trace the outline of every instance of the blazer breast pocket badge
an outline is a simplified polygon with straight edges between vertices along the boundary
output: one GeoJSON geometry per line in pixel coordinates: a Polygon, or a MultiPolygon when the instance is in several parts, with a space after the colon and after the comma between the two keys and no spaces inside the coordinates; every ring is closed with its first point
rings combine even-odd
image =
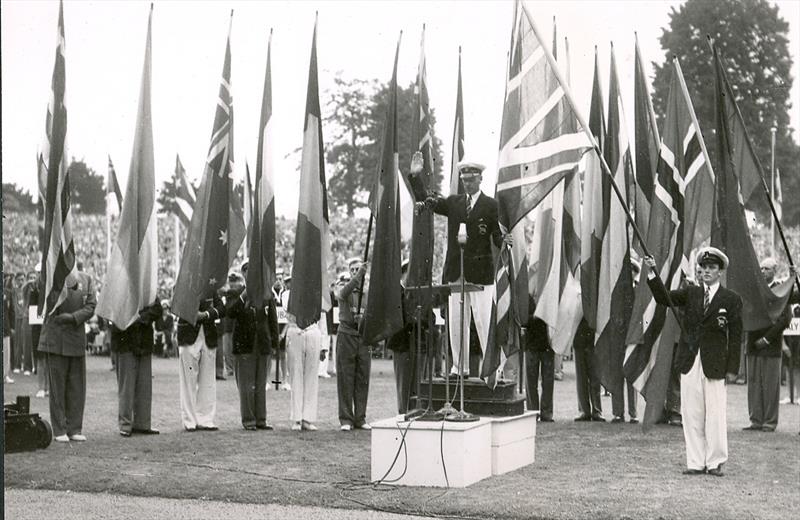
{"type": "Polygon", "coordinates": [[[488,231],[488,226],[483,218],[479,219],[478,227],[480,235],[486,235],[488,231]]]}
{"type": "Polygon", "coordinates": [[[719,328],[726,328],[728,323],[727,315],[727,311],[725,308],[721,308],[718,312],[717,319],[717,323],[719,328]]]}

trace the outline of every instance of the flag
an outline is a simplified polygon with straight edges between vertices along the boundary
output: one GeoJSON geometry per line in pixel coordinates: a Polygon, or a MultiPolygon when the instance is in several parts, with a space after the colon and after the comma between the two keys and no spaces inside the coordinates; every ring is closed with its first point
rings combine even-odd
{"type": "Polygon", "coordinates": [[[255,183],[252,218],[248,231],[250,237],[249,246],[249,263],[246,283],[249,297],[260,307],[273,297],[272,286],[275,280],[275,241],[274,172],[273,150],[274,146],[274,123],[272,119],[271,52],[272,31],[270,31],[259,130],[255,183]]]}
{"type": "Polygon", "coordinates": [[[173,299],[173,313],[194,325],[200,301],[212,298],[220,287],[226,282],[228,269],[234,260],[245,235],[245,229],[239,197],[235,193],[231,176],[234,164],[233,142],[233,100],[231,90],[231,51],[230,42],[231,30],[229,26],[223,69],[209,149],[196,203],[188,229],[173,299]]]}
{"type": "Polygon", "coordinates": [[[106,202],[108,207],[110,196],[113,194],[117,203],[117,209],[120,213],[122,209],[123,198],[113,164],[109,155],[108,157],[108,168],[106,192],[106,202]]]}
{"type": "Polygon", "coordinates": [[[245,161],[245,176],[243,188],[243,218],[248,230],[245,239],[245,247],[244,245],[245,252],[249,251],[250,238],[249,227],[252,219],[253,207],[253,190],[250,178],[249,165],[247,161],[245,161]]]}
{"type": "Polygon", "coordinates": [[[324,163],[325,159],[322,134],[318,81],[316,42],[316,33],[317,23],[315,19],[311,51],[301,164],[300,193],[295,244],[295,255],[292,271],[293,282],[288,304],[288,312],[295,317],[299,328],[305,328],[318,321],[322,312],[328,310],[331,306],[328,276],[329,223],[324,163]]]}
{"type": "Polygon", "coordinates": [[[509,230],[543,199],[578,163],[582,150],[589,145],[583,131],[565,132],[563,124],[566,120],[575,118],[574,108],[566,98],[565,89],[551,63],[552,57],[535,31],[533,20],[524,5],[518,1],[515,5],[501,133],[496,196],[500,205],[501,220],[509,230]]]}
{"type": "MultiPolygon", "coordinates": [[[[417,190],[422,197],[430,190],[434,169],[430,107],[427,83],[426,62],[424,48],[424,38],[425,32],[423,27],[420,50],[420,57],[415,89],[411,143],[416,144],[416,150],[422,154],[423,160],[423,169],[419,178],[413,181],[418,184],[417,190]]],[[[407,286],[417,286],[428,285],[432,280],[432,266],[434,245],[433,230],[433,213],[429,211],[414,212],[412,232],[410,238],[410,245],[409,268],[407,280],[407,286]]]]}
{"type": "Polygon", "coordinates": [[[775,218],[772,222],[772,254],[775,255],[775,248],[774,244],[781,243],[780,233],[775,221],[780,222],[782,219],[782,190],[779,169],[775,169],[775,175],[773,197],[773,203],[775,210],[775,218]]]}
{"type": "MultiPolygon", "coordinates": [[[[603,235],[598,290],[597,327],[595,331],[595,357],[600,381],[606,389],[621,388],[623,381],[623,366],[625,350],[625,341],[633,304],[633,290],[629,246],[628,225],[626,211],[619,199],[611,194],[611,179],[605,174],[602,178],[603,219],[606,231],[603,235]]],[[[629,180],[633,177],[631,156],[620,92],[613,43],[611,49],[607,137],[603,151],[616,183],[627,201],[629,180]]]]}
{"type": "MultiPolygon", "coordinates": [[[[149,17],[139,102],[133,147],[124,203],[121,210],[119,227],[116,240],[113,246],[106,276],[96,310],[97,315],[110,320],[120,329],[127,329],[137,318],[140,309],[156,301],[158,262],[157,225],[155,197],[155,175],[151,102],[152,5],[149,17]]],[[[110,178],[114,170],[109,160],[110,178]]]]}
{"type": "Polygon", "coordinates": [[[41,156],[46,159],[46,188],[44,212],[44,240],[41,275],[45,282],[45,290],[40,296],[39,307],[44,309],[44,314],[49,315],[64,301],[67,295],[67,283],[74,277],[75,263],[75,255],[71,223],[70,187],[66,153],[67,113],[65,102],[65,38],[63,8],[63,2],[59,2],[59,11],[57,41],[51,87],[51,96],[47,111],[45,141],[41,156]]]}
{"type": "Polygon", "coordinates": [[[375,188],[374,199],[376,203],[373,260],[370,267],[370,279],[367,303],[364,317],[365,323],[362,337],[365,344],[374,344],[381,340],[389,337],[403,328],[402,298],[400,281],[401,275],[401,256],[398,181],[397,86],[397,67],[400,43],[398,39],[389,94],[389,102],[384,131],[380,168],[375,188]]]}
{"type": "MultiPolygon", "coordinates": [[[[635,181],[633,194],[634,202],[634,216],[636,224],[640,230],[646,231],[653,197],[655,169],[657,165],[660,142],[660,138],[650,95],[645,67],[638,43],[638,36],[636,36],[635,44],[634,97],[634,129],[635,155],[635,181]]],[[[635,249],[640,255],[644,252],[637,240],[634,244],[635,249]]]]}
{"type": "Polygon", "coordinates": [[[464,143],[464,118],[461,67],[461,48],[459,45],[458,72],[456,103],[451,158],[450,194],[460,194],[465,192],[459,176],[458,165],[464,158],[464,143]]]}
{"type": "MultiPolygon", "coordinates": [[[[536,29],[534,21],[523,4],[517,0],[514,9],[501,131],[497,183],[495,193],[498,201],[500,225],[515,237],[511,255],[508,288],[496,282],[496,336],[517,338],[517,334],[502,329],[511,326],[519,326],[528,317],[528,270],[522,218],[538,205],[547,194],[578,164],[581,152],[588,144],[583,132],[566,133],[565,120],[575,118],[574,108],[567,98],[566,87],[554,65],[554,60],[536,29]],[[510,299],[506,307],[506,290],[510,299]],[[511,320],[504,315],[511,311],[511,320]]],[[[496,369],[492,364],[501,357],[492,348],[512,346],[519,341],[501,342],[490,342],[481,374],[485,377],[496,369]]]]}
{"type": "Polygon", "coordinates": [[[175,177],[176,179],[176,194],[175,198],[176,214],[184,226],[188,228],[192,218],[194,207],[196,203],[196,194],[194,188],[187,178],[185,170],[180,160],[179,155],[176,155],[175,177]]]}
{"type": "MultiPolygon", "coordinates": [[[[671,80],[653,185],[653,191],[646,235],[648,247],[656,262],[656,272],[669,290],[680,288],[682,279],[695,276],[690,260],[694,252],[708,239],[713,205],[713,190],[714,176],[702,136],[678,61],[673,59],[671,80]]],[[[673,348],[680,335],[679,325],[666,307],[657,305],[646,283],[649,268],[642,264],[639,284],[635,291],[634,308],[626,342],[627,348],[624,365],[625,376],[643,396],[647,403],[643,423],[645,429],[655,422],[662,412],[672,365],[673,348]]]]}
{"type": "MultiPolygon", "coordinates": [[[[603,174],[599,156],[594,152],[589,152],[586,157],[584,175],[581,238],[581,264],[580,279],[583,314],[589,327],[596,331],[597,325],[598,293],[603,239],[605,232],[603,217],[603,207],[607,205],[603,191],[603,174]]],[[[598,53],[595,47],[595,58],[593,84],[590,107],[589,130],[601,150],[605,148],[606,132],[602,96],[602,88],[600,82],[598,53]]]]}
{"type": "Polygon", "coordinates": [[[743,303],[742,314],[743,330],[752,331],[768,327],[774,324],[785,308],[791,289],[793,277],[774,289],[770,288],[762,276],[759,263],[745,222],[744,203],[748,198],[746,192],[750,184],[757,185],[753,179],[763,179],[762,169],[753,149],[715,44],[713,48],[716,77],[716,125],[719,156],[719,164],[716,195],[716,205],[712,227],[711,244],[723,250],[729,257],[730,263],[726,272],[726,286],[741,296],[743,303]]]}

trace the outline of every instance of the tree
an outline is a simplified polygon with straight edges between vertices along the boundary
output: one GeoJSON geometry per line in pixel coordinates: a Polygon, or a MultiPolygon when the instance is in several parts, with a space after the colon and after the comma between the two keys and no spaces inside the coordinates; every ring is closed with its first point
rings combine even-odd
{"type": "Polygon", "coordinates": [[[20,189],[16,184],[10,183],[2,183],[2,206],[4,212],[9,212],[31,213],[35,211],[36,207],[31,194],[20,189]]]}
{"type": "MultiPolygon", "coordinates": [[[[664,29],[660,41],[667,57],[663,64],[654,63],[655,71],[653,102],[661,124],[667,101],[670,73],[669,60],[675,55],[679,59],[712,162],[718,164],[715,133],[714,71],[711,51],[706,36],[713,38],[727,64],[727,73],[754,146],[764,169],[765,179],[769,185],[771,150],[771,128],[776,126],[775,166],[780,170],[784,193],[800,193],[800,149],[793,139],[789,121],[792,60],[788,48],[788,23],[779,16],[777,7],[764,0],[689,0],[678,9],[672,8],[669,27],[664,29]]],[[[800,201],[795,197],[784,197],[784,224],[793,225],[800,223],[800,201]]],[[[763,191],[758,190],[747,205],[765,219],[771,218],[763,191]]]]}
{"type": "Polygon", "coordinates": [[[94,170],[87,166],[83,159],[78,160],[73,157],[69,166],[69,179],[72,195],[72,204],[75,209],[81,212],[91,214],[101,214],[105,212],[106,206],[104,179],[102,176],[96,174],[94,170]]]}
{"type": "MultiPolygon", "coordinates": [[[[335,90],[328,92],[325,121],[332,134],[326,139],[326,160],[332,169],[328,189],[332,205],[343,209],[351,216],[356,208],[367,206],[370,192],[373,188],[380,159],[383,129],[388,106],[389,94],[389,84],[381,85],[375,80],[344,80],[337,74],[335,90]]],[[[411,134],[414,87],[413,83],[407,88],[398,87],[399,162],[401,171],[408,171],[411,156],[416,147],[411,141],[411,134]]],[[[433,149],[435,168],[433,182],[434,189],[438,189],[442,180],[442,164],[441,141],[435,134],[435,114],[431,110],[433,149]]]]}

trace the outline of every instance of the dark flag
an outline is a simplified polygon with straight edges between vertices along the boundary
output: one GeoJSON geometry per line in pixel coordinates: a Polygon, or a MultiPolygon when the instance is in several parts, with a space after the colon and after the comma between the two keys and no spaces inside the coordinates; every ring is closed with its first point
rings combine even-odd
{"type": "Polygon", "coordinates": [[[106,188],[106,200],[108,206],[110,197],[113,193],[115,197],[118,211],[121,212],[122,208],[123,198],[114,167],[110,156],[108,156],[108,170],[106,188]]]}
{"type": "Polygon", "coordinates": [[[294,261],[292,269],[292,284],[288,304],[288,312],[296,318],[297,325],[303,329],[318,321],[322,312],[331,308],[328,276],[329,224],[324,163],[325,158],[323,143],[319,97],[316,40],[317,24],[315,20],[311,51],[301,164],[300,188],[294,261]]]}
{"type": "MultiPolygon", "coordinates": [[[[412,132],[412,143],[416,143],[416,150],[422,154],[423,160],[423,171],[416,179],[410,179],[411,183],[416,186],[414,199],[422,201],[431,187],[434,170],[430,108],[427,84],[426,62],[424,48],[424,25],[420,50],[420,57],[414,97],[412,132]]],[[[431,280],[434,243],[433,234],[433,213],[429,211],[414,212],[410,245],[409,268],[407,282],[407,286],[416,286],[427,285],[431,280]]]]}
{"type": "Polygon", "coordinates": [[[390,87],[390,95],[384,131],[380,168],[373,196],[375,203],[375,232],[373,260],[370,267],[370,281],[364,319],[363,340],[365,344],[373,344],[392,335],[403,328],[403,321],[400,280],[401,276],[401,254],[398,170],[399,166],[397,123],[397,66],[399,54],[400,39],[398,39],[390,87]]]}
{"type": "Polygon", "coordinates": [[[65,104],[65,42],[63,2],[59,2],[57,42],[51,86],[52,90],[46,118],[46,138],[41,154],[43,161],[40,168],[40,174],[46,169],[46,194],[44,198],[44,239],[41,274],[45,282],[45,290],[40,295],[39,305],[45,315],[51,314],[67,297],[67,278],[73,278],[75,269],[75,255],[71,225],[71,197],[66,146],[67,124],[67,112],[65,104]]]}
{"type": "Polygon", "coordinates": [[[235,194],[231,177],[234,165],[233,144],[233,100],[231,92],[231,53],[229,28],[222,74],[210,144],[203,175],[197,196],[197,203],[190,222],[174,293],[173,313],[194,325],[200,301],[212,298],[220,287],[226,282],[228,269],[234,260],[245,235],[245,229],[239,197],[235,194]]]}
{"type": "Polygon", "coordinates": [[[274,296],[271,288],[275,279],[275,228],[273,144],[274,123],[272,119],[271,54],[271,44],[272,32],[270,32],[267,54],[267,59],[259,131],[255,184],[255,193],[251,223],[248,231],[250,236],[249,259],[247,278],[248,295],[259,307],[274,296]]]}
{"type": "Polygon", "coordinates": [[[110,320],[122,330],[127,329],[136,320],[140,309],[156,301],[157,289],[158,255],[154,155],[151,104],[151,52],[152,5],[149,17],[138,112],[125,199],[121,212],[118,233],[112,250],[107,272],[96,310],[97,315],[110,320]]]}
{"type": "Polygon", "coordinates": [[[451,158],[450,194],[464,193],[463,186],[460,179],[457,167],[458,163],[463,160],[465,151],[464,146],[464,118],[461,67],[461,47],[459,47],[458,72],[456,103],[451,158]]]}
{"type": "Polygon", "coordinates": [[[741,296],[743,303],[742,314],[743,328],[746,332],[761,329],[773,324],[785,308],[794,281],[791,275],[784,283],[773,289],[769,287],[763,277],[746,222],[743,202],[756,195],[765,196],[764,192],[755,190],[764,174],[746,130],[716,47],[713,46],[716,80],[716,124],[719,159],[715,212],[712,227],[711,244],[727,253],[731,262],[726,271],[726,286],[741,296]]]}

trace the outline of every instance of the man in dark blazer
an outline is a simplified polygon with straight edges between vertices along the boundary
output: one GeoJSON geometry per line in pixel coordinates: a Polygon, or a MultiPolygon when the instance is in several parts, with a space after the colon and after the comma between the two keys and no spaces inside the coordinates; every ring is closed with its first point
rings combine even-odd
{"type": "Polygon", "coordinates": [[[86,393],[86,336],[84,324],[93,315],[97,302],[93,282],[90,276],[82,272],[74,271],[66,277],[66,298],[45,321],[41,335],[39,349],[46,356],[50,385],[49,407],[54,439],[58,442],[87,441],[82,432],[83,418],[86,393]]]}
{"type": "Polygon", "coordinates": [[[143,434],[158,434],[159,431],[151,427],[152,384],[152,356],[154,345],[153,323],[161,317],[163,312],[160,301],[156,300],[140,310],[136,321],[123,331],[113,325],[110,329],[111,339],[111,351],[116,354],[116,362],[115,366],[118,385],[118,418],[119,434],[124,437],[130,437],[132,433],[143,434]]]}
{"type": "Polygon", "coordinates": [[[177,331],[179,358],[180,399],[183,425],[186,431],[215,431],[219,428],[215,425],[216,397],[216,387],[215,370],[218,339],[216,321],[225,315],[222,298],[216,297],[199,302],[195,326],[181,318],[178,322],[177,331]]]}
{"type": "Polygon", "coordinates": [[[279,336],[275,297],[268,298],[263,306],[256,306],[245,288],[248,265],[246,260],[241,267],[241,275],[229,274],[229,284],[232,290],[227,294],[226,315],[232,322],[232,353],[234,357],[234,370],[240,401],[240,412],[243,428],[250,431],[261,430],[270,430],[274,429],[267,421],[266,393],[268,368],[272,353],[277,351],[279,336]]]}
{"type": "Polygon", "coordinates": [[[535,316],[536,303],[533,297],[529,295],[527,330],[525,336],[525,358],[527,387],[526,391],[528,410],[539,410],[538,420],[544,422],[553,422],[553,395],[555,370],[554,365],[555,354],[552,348],[546,322],[535,316]],[[541,397],[538,391],[540,375],[542,388],[541,397]]]}
{"type": "Polygon", "coordinates": [[[685,308],[684,321],[685,341],[679,343],[677,365],[681,373],[681,396],[684,434],[686,445],[687,468],[683,473],[693,475],[707,473],[716,476],[723,476],[722,465],[728,460],[726,405],[726,374],[732,380],[737,372],[742,334],[741,308],[742,301],[739,295],[721,286],[719,280],[729,261],[726,255],[717,248],[707,247],[698,252],[697,261],[701,268],[702,286],[690,286],[670,291],[668,296],[663,284],[655,279],[655,260],[649,256],[644,259],[650,268],[648,283],[656,301],[663,305],[673,304],[685,308]]]}
{"type": "MultiPolygon", "coordinates": [[[[513,243],[510,233],[504,235],[500,228],[498,217],[498,204],[495,199],[482,193],[480,187],[484,165],[473,162],[460,162],[457,167],[465,192],[444,197],[436,195],[427,199],[425,205],[435,212],[448,218],[448,239],[442,284],[457,283],[461,278],[459,232],[463,224],[466,237],[464,252],[464,279],[466,283],[483,286],[483,290],[465,293],[465,309],[470,309],[478,335],[482,352],[486,352],[491,316],[491,304],[495,272],[494,256],[492,246],[499,248],[505,244],[510,247],[513,243]]],[[[463,336],[468,345],[470,336],[470,318],[461,319],[460,294],[454,291],[449,299],[450,336],[454,366],[459,367],[461,332],[458,325],[463,324],[463,336]]],[[[415,154],[411,164],[411,176],[416,177],[422,169],[422,156],[415,154]]]]}
{"type": "MultiPolygon", "coordinates": [[[[791,312],[788,302],[785,309],[772,325],[758,330],[748,332],[746,342],[747,364],[748,405],[750,425],[743,430],[773,432],[777,427],[779,412],[782,342],[783,332],[791,321],[791,312]]],[[[760,267],[766,282],[771,288],[778,284],[775,279],[776,263],[772,258],[766,258],[761,263],[760,267]]]]}

